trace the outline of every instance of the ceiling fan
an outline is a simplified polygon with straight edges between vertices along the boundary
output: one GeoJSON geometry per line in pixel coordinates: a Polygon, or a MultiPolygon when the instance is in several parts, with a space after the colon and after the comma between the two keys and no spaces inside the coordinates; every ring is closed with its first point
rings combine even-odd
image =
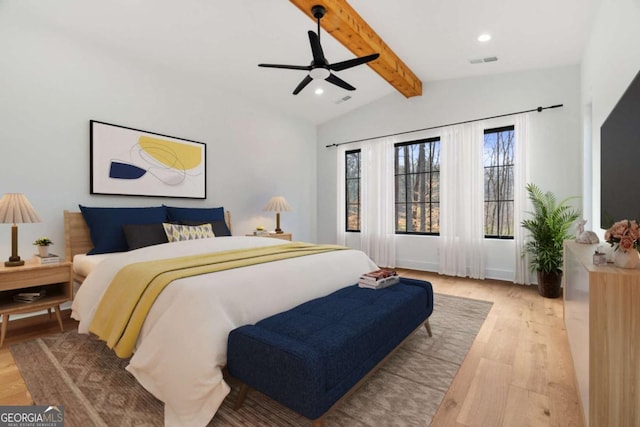
{"type": "Polygon", "coordinates": [[[313,79],[323,79],[344,89],[352,91],[356,89],[353,86],[336,76],[332,71],[340,71],[373,61],[379,57],[379,53],[377,53],[332,64],[329,63],[325,57],[320,42],[320,20],[326,14],[326,9],[320,5],[314,5],[311,10],[313,15],[317,20],[318,32],[308,31],[309,38],[313,59],[308,66],[287,65],[275,64],[257,64],[261,67],[276,68],[308,71],[309,73],[299,84],[292,93],[296,95],[310,83],[313,79]]]}

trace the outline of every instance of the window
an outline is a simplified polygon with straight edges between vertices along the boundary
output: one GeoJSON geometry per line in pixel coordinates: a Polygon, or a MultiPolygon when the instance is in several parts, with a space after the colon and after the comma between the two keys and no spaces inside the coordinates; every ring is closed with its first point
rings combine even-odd
{"type": "Polygon", "coordinates": [[[395,144],[395,223],[396,233],[407,234],[438,234],[439,230],[440,148],[440,138],[432,138],[424,140],[395,144]]]}
{"type": "Polygon", "coordinates": [[[345,158],[346,198],[346,232],[356,232],[360,231],[361,206],[360,199],[361,154],[360,150],[353,150],[345,152],[345,158]]]}
{"type": "Polygon", "coordinates": [[[485,238],[513,238],[514,230],[514,177],[513,173],[514,165],[514,126],[510,126],[484,130],[484,190],[485,196],[484,210],[485,238]]]}

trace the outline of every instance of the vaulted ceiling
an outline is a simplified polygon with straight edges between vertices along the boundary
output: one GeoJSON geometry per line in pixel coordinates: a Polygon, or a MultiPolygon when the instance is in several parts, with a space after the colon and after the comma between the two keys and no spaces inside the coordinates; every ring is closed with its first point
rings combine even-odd
{"type": "MultiPolygon", "coordinates": [[[[322,81],[314,81],[310,86],[321,86],[326,90],[318,97],[311,88],[294,97],[291,92],[305,75],[303,71],[258,68],[257,63],[309,64],[311,56],[307,31],[316,29],[316,24],[292,3],[304,0],[240,0],[226,1],[204,0],[60,0],[45,2],[38,0],[0,1],[0,13],[13,13],[40,30],[58,32],[95,50],[128,61],[132,60],[161,66],[193,84],[222,86],[265,106],[318,123],[323,122],[388,95],[403,96],[367,64],[339,72],[339,76],[357,88],[351,93],[322,81]]],[[[422,84],[422,97],[429,97],[429,83],[434,81],[531,69],[578,64],[599,0],[481,0],[350,0],[349,4],[422,84]],[[469,61],[496,56],[498,61],[473,64],[469,61]],[[477,41],[478,34],[491,33],[492,39],[485,43],[477,41]]],[[[321,41],[325,55],[330,62],[343,61],[357,56],[325,32],[321,41]]]]}

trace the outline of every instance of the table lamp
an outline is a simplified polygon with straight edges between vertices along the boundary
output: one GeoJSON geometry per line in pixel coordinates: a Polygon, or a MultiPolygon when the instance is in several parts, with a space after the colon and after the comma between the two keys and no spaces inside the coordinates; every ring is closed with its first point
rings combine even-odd
{"type": "Polygon", "coordinates": [[[41,222],[40,218],[26,197],[20,193],[6,193],[0,200],[0,223],[12,223],[11,238],[11,242],[12,252],[9,260],[5,262],[5,267],[11,267],[24,265],[24,261],[18,255],[18,230],[17,223],[30,223],[41,222]]]}
{"type": "Polygon", "coordinates": [[[276,212],[276,227],[275,232],[278,234],[282,234],[283,232],[280,227],[280,212],[285,211],[291,211],[291,208],[283,196],[275,196],[270,199],[268,203],[263,209],[265,211],[269,211],[276,212]]]}

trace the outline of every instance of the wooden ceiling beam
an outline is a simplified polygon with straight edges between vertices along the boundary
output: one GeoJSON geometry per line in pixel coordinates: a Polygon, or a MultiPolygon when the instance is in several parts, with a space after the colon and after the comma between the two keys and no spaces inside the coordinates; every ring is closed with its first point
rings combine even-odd
{"type": "Polygon", "coordinates": [[[321,27],[358,57],[376,53],[381,54],[378,59],[367,64],[383,78],[407,98],[422,95],[422,82],[386,44],[357,12],[344,0],[289,0],[316,23],[311,11],[313,6],[318,5],[325,6],[326,14],[320,21],[321,27]]]}

